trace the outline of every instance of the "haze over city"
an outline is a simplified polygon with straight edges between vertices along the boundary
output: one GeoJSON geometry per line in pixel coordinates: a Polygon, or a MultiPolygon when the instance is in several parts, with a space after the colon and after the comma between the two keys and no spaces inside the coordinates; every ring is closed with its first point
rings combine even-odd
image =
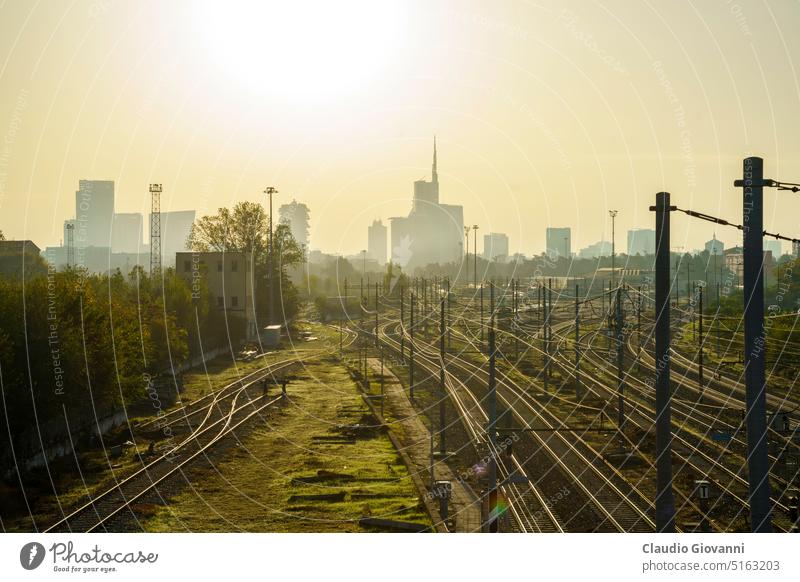
{"type": "Polygon", "coordinates": [[[326,582],[493,579],[630,580],[668,574],[676,580],[744,573],[750,579],[797,580],[796,538],[800,529],[800,0],[0,0],[0,533],[0,580],[19,578],[20,569],[41,575],[120,574],[119,580],[315,579],[326,582]]]}
{"type": "MultiPolygon", "coordinates": [[[[0,128],[5,136],[0,164],[0,229],[10,238],[34,240],[42,248],[60,243],[63,221],[71,216],[78,179],[115,180],[117,212],[149,212],[148,182],[164,183],[162,210],[194,209],[199,217],[242,200],[262,201],[265,184],[280,186],[276,204],[298,199],[311,209],[310,249],[354,255],[366,246],[366,228],[373,220],[408,214],[414,179],[430,178],[431,136],[438,136],[441,202],[464,205],[464,223],[509,235],[511,253],[537,254],[545,250],[545,226],[571,226],[573,251],[611,236],[607,210],[618,208],[617,229],[652,228],[653,218],[647,209],[656,190],[671,190],[678,205],[722,216],[734,214],[739,200],[730,180],[746,152],[769,158],[768,175],[778,175],[800,156],[799,86],[791,55],[800,52],[800,42],[789,25],[793,4],[707,3],[648,4],[539,2],[339,2],[336,7],[304,2],[263,6],[258,3],[172,2],[117,3],[98,0],[58,5],[5,3],[0,21],[0,48],[6,56],[0,65],[0,128]]],[[[701,248],[709,236],[677,216],[673,230],[674,245],[688,250],[701,248]]],[[[778,212],[771,197],[766,197],[766,228],[783,233],[797,226],[793,214],[778,212]]]]}

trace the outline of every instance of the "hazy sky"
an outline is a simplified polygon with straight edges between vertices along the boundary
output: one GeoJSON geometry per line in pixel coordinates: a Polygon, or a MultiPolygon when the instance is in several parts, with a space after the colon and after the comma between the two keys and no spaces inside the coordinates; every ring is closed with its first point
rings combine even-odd
{"type": "MultiPolygon", "coordinates": [[[[540,1],[355,1],[205,2],[84,0],[0,0],[0,227],[8,238],[30,238],[41,246],[59,243],[63,220],[74,214],[74,194],[79,178],[115,179],[118,212],[149,211],[148,182],[163,182],[162,210],[196,209],[200,215],[241,200],[262,200],[265,185],[279,188],[276,204],[296,198],[312,208],[311,248],[350,253],[366,247],[366,226],[373,220],[408,213],[414,180],[429,176],[432,135],[437,134],[442,202],[464,204],[467,223],[509,234],[512,252],[541,252],[547,226],[572,226],[574,250],[611,235],[607,209],[618,208],[617,241],[624,251],[627,228],[653,226],[648,207],[659,189],[672,191],[674,204],[741,222],[741,192],[731,187],[746,154],[764,156],[767,177],[800,182],[800,4],[795,1],[540,1]]],[[[800,196],[767,190],[766,226],[785,234],[800,236],[800,196]]],[[[675,216],[673,246],[695,249],[712,236],[713,225],[675,216]]],[[[729,244],[738,240],[738,231],[720,227],[717,236],[729,244]]]]}

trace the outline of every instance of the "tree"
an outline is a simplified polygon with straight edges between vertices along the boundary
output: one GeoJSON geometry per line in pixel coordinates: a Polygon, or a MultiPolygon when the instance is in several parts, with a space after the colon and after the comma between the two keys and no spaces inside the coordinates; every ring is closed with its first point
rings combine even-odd
{"type": "Polygon", "coordinates": [[[219,208],[216,215],[202,217],[193,224],[188,241],[190,247],[194,250],[202,252],[217,251],[235,251],[252,253],[256,256],[260,256],[265,253],[268,247],[269,222],[268,217],[263,207],[257,203],[245,201],[236,204],[232,210],[225,208],[219,208]]]}
{"type": "Polygon", "coordinates": [[[269,219],[262,206],[253,202],[239,202],[232,209],[220,208],[216,215],[202,217],[193,225],[188,242],[193,250],[201,252],[218,251],[248,253],[253,260],[257,319],[264,320],[259,314],[269,313],[269,284],[274,281],[275,286],[273,314],[282,314],[282,319],[289,321],[295,316],[299,308],[299,293],[285,272],[290,268],[304,262],[304,250],[293,237],[289,224],[274,224],[273,240],[274,260],[272,264],[273,277],[269,277],[269,219]]]}

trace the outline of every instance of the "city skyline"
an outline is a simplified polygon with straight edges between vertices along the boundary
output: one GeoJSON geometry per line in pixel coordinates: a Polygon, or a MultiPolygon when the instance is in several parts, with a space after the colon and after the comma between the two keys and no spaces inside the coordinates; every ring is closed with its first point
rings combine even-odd
{"type": "MultiPolygon", "coordinates": [[[[0,227],[9,237],[35,240],[45,247],[58,242],[74,182],[85,177],[116,181],[119,213],[149,212],[148,182],[165,183],[163,210],[194,208],[200,217],[241,200],[260,200],[265,183],[281,186],[276,205],[297,198],[330,220],[315,220],[310,235],[316,247],[347,255],[363,248],[366,225],[375,218],[402,215],[409,195],[409,183],[428,171],[419,154],[437,133],[443,154],[440,181],[452,199],[464,206],[464,222],[509,235],[512,254],[545,247],[545,227],[556,224],[572,224],[574,249],[611,237],[607,209],[618,208],[618,230],[653,227],[648,209],[656,191],[669,190],[679,205],[729,218],[736,217],[740,197],[733,185],[743,151],[765,157],[768,176],[777,176],[800,155],[796,116],[797,92],[771,85],[794,75],[788,55],[800,52],[796,36],[776,34],[792,16],[781,3],[762,14],[749,1],[741,4],[747,27],[733,14],[719,15],[713,7],[680,4],[665,14],[653,8],[608,11],[598,6],[503,2],[488,8],[454,3],[342,3],[338,13],[324,14],[347,42],[337,43],[329,58],[316,57],[311,51],[330,44],[332,32],[310,24],[300,7],[283,7],[274,16],[281,28],[304,30],[297,38],[278,38],[293,50],[273,55],[260,48],[258,23],[266,8],[241,5],[229,8],[207,2],[197,11],[180,2],[166,7],[150,2],[101,8],[88,0],[47,13],[21,2],[4,5],[0,29],[8,58],[0,73],[5,89],[0,100],[0,131],[9,142],[0,170],[0,227]],[[714,51],[693,50],[699,37],[714,39],[714,51]],[[272,84],[258,79],[253,70],[267,65],[272,84]],[[747,46],[755,35],[763,39],[756,56],[747,46]],[[307,90],[315,82],[326,82],[319,95],[307,90]],[[371,55],[360,54],[360,43],[371,43],[371,55]],[[50,71],[64,71],[68,89],[50,71]],[[295,67],[304,65],[308,78],[298,77],[295,67]],[[57,21],[61,32],[49,34],[57,21]]],[[[701,228],[678,216],[672,229],[680,247],[701,248],[708,235],[701,228]]],[[[765,227],[787,233],[795,227],[789,213],[778,213],[774,197],[766,197],[765,227]]]]}

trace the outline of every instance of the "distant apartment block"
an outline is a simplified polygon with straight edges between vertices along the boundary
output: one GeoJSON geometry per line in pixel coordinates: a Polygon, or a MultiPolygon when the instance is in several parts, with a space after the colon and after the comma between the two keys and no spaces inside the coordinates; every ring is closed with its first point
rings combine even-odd
{"type": "Polygon", "coordinates": [[[490,233],[483,236],[483,258],[488,261],[492,261],[505,262],[509,256],[509,240],[507,235],[503,233],[490,233]]]}
{"type": "Polygon", "coordinates": [[[79,188],[75,194],[75,217],[74,244],[76,248],[95,247],[111,247],[111,238],[114,209],[114,182],[102,180],[79,180],[79,188]]]}
{"type": "Polygon", "coordinates": [[[143,251],[142,245],[143,227],[143,217],[141,213],[114,213],[113,218],[111,240],[111,249],[112,253],[139,253],[143,251]]]}
{"type": "Polygon", "coordinates": [[[293,199],[291,203],[279,206],[279,223],[288,224],[293,237],[306,251],[309,245],[309,224],[310,212],[308,206],[293,199]]]}
{"type": "Polygon", "coordinates": [[[655,254],[655,230],[651,229],[633,229],[628,231],[627,236],[627,255],[632,256],[640,255],[643,256],[655,254]]]}
{"type": "Polygon", "coordinates": [[[374,220],[372,224],[368,228],[368,257],[376,262],[380,265],[384,265],[387,259],[388,245],[388,228],[379,220],[374,220]]]}
{"type": "Polygon", "coordinates": [[[557,227],[548,227],[546,231],[546,250],[547,254],[551,259],[564,258],[571,258],[571,229],[568,227],[555,228],[557,227]]]}
{"type": "Polygon", "coordinates": [[[577,256],[582,259],[595,259],[604,256],[610,256],[612,247],[611,243],[608,241],[599,241],[580,250],[577,256]]]}
{"type": "Polygon", "coordinates": [[[172,262],[177,252],[185,252],[191,250],[188,241],[192,226],[195,220],[195,210],[161,212],[161,236],[162,262],[165,267],[174,266],[172,262]]]}
{"type": "Polygon", "coordinates": [[[768,250],[772,253],[773,258],[778,259],[782,254],[782,248],[781,241],[777,240],[769,240],[765,239],[763,242],[763,248],[765,251],[768,250]]]}

